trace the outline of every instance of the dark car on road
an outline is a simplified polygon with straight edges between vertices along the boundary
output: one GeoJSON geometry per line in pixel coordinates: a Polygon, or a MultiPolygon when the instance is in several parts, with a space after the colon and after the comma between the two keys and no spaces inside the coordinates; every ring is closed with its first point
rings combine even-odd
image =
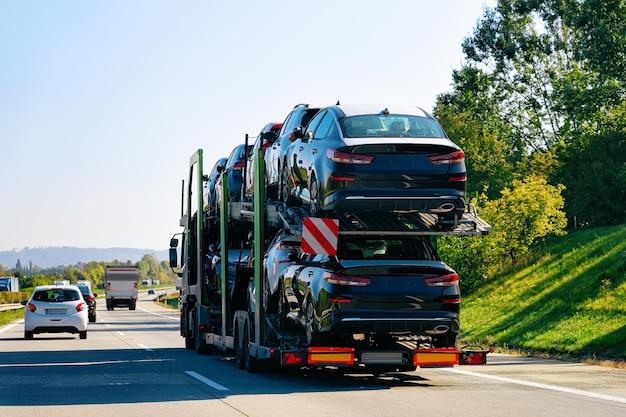
{"type": "Polygon", "coordinates": [[[88,285],[82,284],[78,284],[76,285],[81,292],[85,301],[88,305],[88,318],[89,322],[96,322],[96,304],[97,306],[96,299],[97,295],[93,293],[88,285]]]}
{"type": "Polygon", "coordinates": [[[285,119],[279,132],[278,137],[271,146],[266,149],[265,156],[266,182],[269,196],[275,196],[282,200],[287,197],[283,192],[284,188],[283,183],[284,178],[283,171],[285,164],[285,151],[296,139],[302,135],[305,127],[313,117],[319,111],[320,107],[311,106],[308,104],[297,104],[290,112],[285,119]]]}
{"type": "Polygon", "coordinates": [[[463,150],[449,139],[436,120],[420,108],[407,106],[352,105],[336,105],[321,109],[309,123],[303,136],[295,140],[289,147],[285,160],[288,165],[286,183],[289,193],[310,206],[312,216],[326,210],[351,211],[376,210],[385,211],[394,210],[430,212],[448,220],[461,216],[465,210],[466,178],[465,156],[463,150]]]}
{"type": "Polygon", "coordinates": [[[402,338],[429,344],[433,347],[454,347],[459,328],[460,294],[458,274],[440,259],[428,237],[411,235],[375,236],[340,236],[337,255],[308,255],[286,268],[279,280],[282,286],[283,308],[278,312],[282,322],[294,323],[306,329],[308,342],[313,344],[345,340],[354,341],[364,339],[379,344],[384,343],[390,338],[402,338]]]}

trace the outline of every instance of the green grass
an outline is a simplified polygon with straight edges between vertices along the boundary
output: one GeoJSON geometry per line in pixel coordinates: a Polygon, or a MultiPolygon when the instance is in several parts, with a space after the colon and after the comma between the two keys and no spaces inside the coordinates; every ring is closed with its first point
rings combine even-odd
{"type": "Polygon", "coordinates": [[[463,298],[461,310],[461,342],[497,346],[527,352],[552,354],[588,358],[609,358],[623,361],[626,355],[626,225],[607,228],[579,229],[561,237],[552,237],[534,248],[532,257],[522,266],[500,273],[478,291],[463,298]]]}
{"type": "Polygon", "coordinates": [[[3,326],[8,324],[11,323],[16,320],[21,319],[24,317],[24,311],[23,309],[19,309],[17,310],[0,311],[0,326],[3,326]]]}

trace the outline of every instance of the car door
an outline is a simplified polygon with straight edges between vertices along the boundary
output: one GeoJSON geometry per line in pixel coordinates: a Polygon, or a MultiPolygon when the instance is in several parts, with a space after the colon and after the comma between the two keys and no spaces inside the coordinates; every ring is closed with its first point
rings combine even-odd
{"type": "Polygon", "coordinates": [[[319,173],[315,172],[315,166],[319,166],[326,157],[325,150],[326,145],[325,140],[335,124],[334,116],[329,112],[319,112],[311,121],[303,138],[298,140],[298,143],[294,142],[291,161],[295,164],[292,172],[301,189],[301,199],[305,202],[309,202],[311,198],[311,191],[310,186],[313,177],[318,184],[324,180],[319,178],[319,173]]]}

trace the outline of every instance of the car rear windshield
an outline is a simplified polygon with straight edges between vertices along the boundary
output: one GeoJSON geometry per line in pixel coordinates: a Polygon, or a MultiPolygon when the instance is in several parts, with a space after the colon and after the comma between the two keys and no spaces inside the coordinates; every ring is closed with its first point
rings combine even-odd
{"type": "Polygon", "coordinates": [[[62,289],[51,289],[47,290],[42,290],[36,291],[33,297],[33,301],[56,302],[73,301],[80,300],[81,296],[78,292],[74,290],[62,289]]]}
{"type": "Polygon", "coordinates": [[[416,137],[439,138],[446,138],[445,134],[437,122],[431,119],[423,117],[410,115],[388,115],[381,114],[377,115],[362,115],[349,117],[339,120],[344,137],[350,138],[357,137],[416,137]]]}
{"type": "Polygon", "coordinates": [[[388,238],[383,238],[356,236],[343,237],[339,242],[337,255],[340,260],[385,259],[424,260],[436,260],[437,258],[431,245],[427,243],[421,238],[408,236],[388,238]]]}

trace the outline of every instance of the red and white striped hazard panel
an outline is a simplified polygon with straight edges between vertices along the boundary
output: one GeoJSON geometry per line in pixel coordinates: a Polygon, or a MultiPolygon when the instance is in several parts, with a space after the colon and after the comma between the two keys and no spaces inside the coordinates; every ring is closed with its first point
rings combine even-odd
{"type": "Polygon", "coordinates": [[[338,234],[339,224],[337,219],[305,217],[303,221],[302,234],[302,241],[301,248],[304,253],[311,254],[335,255],[337,251],[338,234]]]}

